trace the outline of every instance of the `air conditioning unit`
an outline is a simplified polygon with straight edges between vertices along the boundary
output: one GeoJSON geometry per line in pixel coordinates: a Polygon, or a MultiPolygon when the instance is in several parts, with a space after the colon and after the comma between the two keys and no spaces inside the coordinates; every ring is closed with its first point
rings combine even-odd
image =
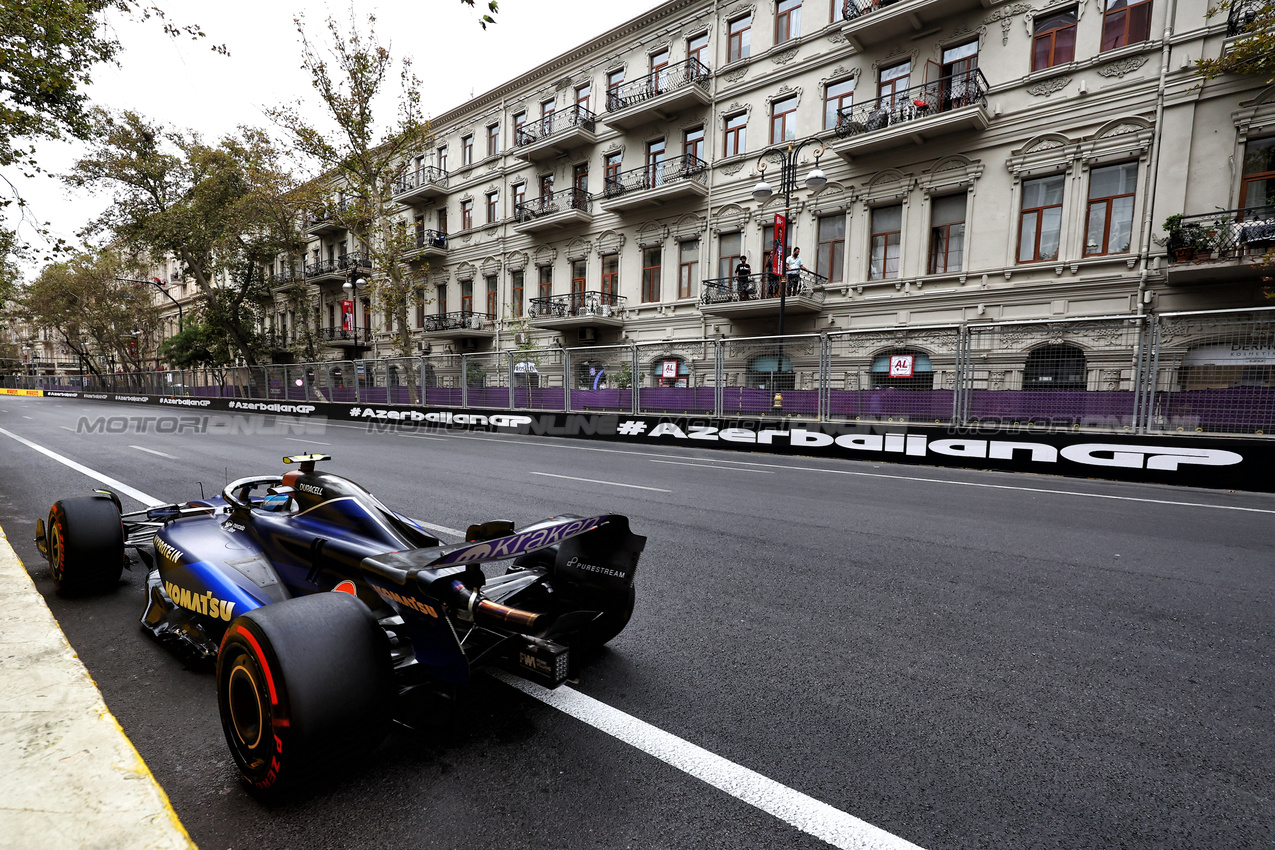
{"type": "Polygon", "coordinates": [[[581,342],[592,342],[596,341],[596,332],[594,328],[581,328],[578,332],[578,340],[581,342]]]}

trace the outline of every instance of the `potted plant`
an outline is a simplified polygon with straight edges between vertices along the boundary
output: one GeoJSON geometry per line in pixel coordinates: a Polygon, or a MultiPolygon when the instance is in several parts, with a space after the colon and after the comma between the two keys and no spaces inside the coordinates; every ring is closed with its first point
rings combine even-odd
{"type": "Polygon", "coordinates": [[[1168,236],[1168,245],[1170,253],[1175,261],[1191,261],[1194,257],[1196,247],[1197,227],[1183,227],[1184,214],[1175,214],[1167,217],[1162,226],[1168,236]]]}

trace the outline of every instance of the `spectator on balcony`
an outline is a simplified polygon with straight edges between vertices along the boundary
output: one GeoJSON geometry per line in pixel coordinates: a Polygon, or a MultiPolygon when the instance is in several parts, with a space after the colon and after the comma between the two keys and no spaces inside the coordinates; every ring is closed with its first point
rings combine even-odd
{"type": "Polygon", "coordinates": [[[803,268],[803,262],[800,257],[800,251],[799,247],[794,247],[791,254],[786,260],[786,266],[789,295],[796,295],[799,290],[800,282],[800,274],[803,268]]]}
{"type": "Polygon", "coordinates": [[[742,255],[735,269],[735,275],[737,283],[738,296],[739,300],[745,300],[749,299],[751,268],[748,263],[746,255],[742,255]]]}

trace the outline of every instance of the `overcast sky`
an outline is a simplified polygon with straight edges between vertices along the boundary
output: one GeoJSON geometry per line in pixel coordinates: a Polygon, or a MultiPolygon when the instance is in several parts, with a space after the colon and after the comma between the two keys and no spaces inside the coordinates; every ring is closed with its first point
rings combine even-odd
{"type": "MultiPolygon", "coordinates": [[[[222,0],[214,4],[189,0],[158,0],[175,23],[200,25],[208,37],[198,41],[169,38],[155,21],[136,24],[115,17],[115,31],[124,47],[118,66],[98,68],[90,94],[96,103],[115,109],[131,109],[175,127],[193,129],[212,140],[242,124],[267,125],[264,108],[300,99],[318,112],[320,108],[301,65],[300,43],[293,18],[304,9],[311,41],[326,41],[325,19],[330,15],[345,24],[351,18],[348,4],[276,0],[222,0]],[[229,58],[210,51],[211,44],[226,44],[229,58]]],[[[361,2],[357,14],[363,26],[369,11],[377,16],[376,33],[396,57],[411,56],[415,74],[422,80],[425,115],[438,115],[656,6],[660,0],[502,0],[497,24],[483,31],[476,22],[479,12],[454,0],[401,0],[397,2],[361,2]]],[[[108,196],[73,193],[52,177],[24,180],[14,173],[5,175],[16,183],[39,220],[50,222],[53,233],[69,239],[110,202],[108,196]]],[[[37,156],[46,169],[63,173],[84,149],[83,144],[44,143],[37,156]]],[[[383,105],[381,115],[393,116],[393,102],[383,105]]],[[[35,239],[30,227],[19,227],[26,240],[35,239]]]]}

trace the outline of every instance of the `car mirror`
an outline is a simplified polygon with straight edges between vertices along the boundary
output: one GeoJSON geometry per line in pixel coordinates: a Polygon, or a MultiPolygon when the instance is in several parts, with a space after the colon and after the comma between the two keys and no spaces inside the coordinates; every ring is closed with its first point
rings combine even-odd
{"type": "Polygon", "coordinates": [[[466,542],[476,542],[494,539],[512,534],[515,527],[513,522],[505,520],[497,520],[469,526],[466,532],[466,542]]]}

